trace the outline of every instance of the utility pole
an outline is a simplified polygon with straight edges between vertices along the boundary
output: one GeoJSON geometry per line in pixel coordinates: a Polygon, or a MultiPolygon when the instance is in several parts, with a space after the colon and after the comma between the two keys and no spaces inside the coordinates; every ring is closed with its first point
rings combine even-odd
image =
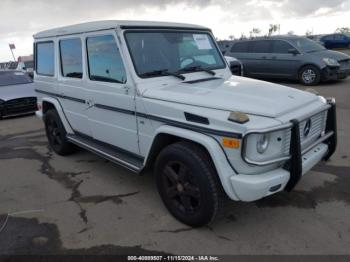
{"type": "Polygon", "coordinates": [[[15,55],[14,57],[13,49],[17,49],[16,48],[14,44],[9,44],[9,47],[13,57],[15,63],[16,62],[15,55]]]}

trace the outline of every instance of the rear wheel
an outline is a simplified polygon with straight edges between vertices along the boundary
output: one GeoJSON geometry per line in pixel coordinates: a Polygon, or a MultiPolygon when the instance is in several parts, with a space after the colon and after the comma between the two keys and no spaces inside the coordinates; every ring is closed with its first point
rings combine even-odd
{"type": "Polygon", "coordinates": [[[52,109],[49,109],[45,114],[45,127],[46,133],[49,143],[51,147],[54,151],[55,152],[60,155],[67,155],[72,153],[75,151],[75,147],[73,144],[69,143],[66,137],[66,132],[64,127],[56,110],[52,109]]]}
{"type": "Polygon", "coordinates": [[[321,70],[316,67],[311,65],[307,65],[302,68],[299,73],[299,79],[302,84],[308,86],[318,85],[321,79],[321,70]]]}
{"type": "Polygon", "coordinates": [[[220,210],[222,210],[226,197],[218,178],[215,168],[207,152],[201,147],[189,142],[181,142],[171,145],[162,150],[156,161],[155,169],[158,191],[165,205],[171,214],[180,221],[190,226],[197,227],[205,225],[214,220],[220,210]]]}

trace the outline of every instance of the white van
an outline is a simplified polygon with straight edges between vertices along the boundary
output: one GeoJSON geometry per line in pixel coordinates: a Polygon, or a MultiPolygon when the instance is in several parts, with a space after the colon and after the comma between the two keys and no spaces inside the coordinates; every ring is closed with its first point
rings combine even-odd
{"type": "Polygon", "coordinates": [[[35,79],[39,101],[37,115],[43,118],[49,143],[54,151],[62,156],[74,152],[73,145],[87,149],[136,173],[152,168],[155,172],[159,193],[166,207],[177,219],[191,226],[202,226],[212,221],[220,210],[226,197],[236,201],[253,201],[284,190],[291,191],[304,174],[320,161],[328,158],[334,153],[336,145],[335,101],[317,95],[278,85],[232,75],[228,65],[218,48],[210,29],[201,26],[185,24],[135,21],[103,21],[70,26],[41,32],[35,35],[35,79]]]}

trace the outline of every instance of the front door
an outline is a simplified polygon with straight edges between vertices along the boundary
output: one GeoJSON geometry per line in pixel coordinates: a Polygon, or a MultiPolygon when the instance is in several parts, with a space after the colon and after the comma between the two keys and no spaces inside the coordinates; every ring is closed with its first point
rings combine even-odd
{"type": "Polygon", "coordinates": [[[104,142],[132,153],[139,154],[138,139],[135,110],[134,91],[132,88],[128,89],[128,82],[127,75],[116,39],[115,31],[102,32],[104,33],[88,35],[85,42],[86,44],[88,71],[88,108],[88,116],[93,138],[99,141],[104,142]]]}
{"type": "Polygon", "coordinates": [[[280,78],[278,77],[285,78],[293,78],[297,77],[298,71],[299,66],[300,68],[302,55],[300,54],[295,54],[289,53],[293,50],[298,51],[294,47],[287,42],[282,40],[271,40],[272,44],[272,53],[268,57],[268,66],[269,70],[273,77],[280,78]]]}

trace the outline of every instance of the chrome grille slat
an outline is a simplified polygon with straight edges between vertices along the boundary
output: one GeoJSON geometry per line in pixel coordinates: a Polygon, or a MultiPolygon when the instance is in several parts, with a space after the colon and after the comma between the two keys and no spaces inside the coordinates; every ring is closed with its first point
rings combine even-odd
{"type": "MultiPolygon", "coordinates": [[[[309,133],[307,137],[304,136],[304,129],[305,125],[308,120],[308,119],[301,121],[299,124],[300,137],[301,147],[302,150],[306,148],[317,140],[325,129],[325,123],[327,112],[321,112],[317,114],[310,117],[311,121],[311,128],[309,133]]],[[[290,142],[291,134],[291,129],[287,129],[285,134],[285,138],[282,152],[286,155],[290,154],[289,153],[290,142]]]]}

